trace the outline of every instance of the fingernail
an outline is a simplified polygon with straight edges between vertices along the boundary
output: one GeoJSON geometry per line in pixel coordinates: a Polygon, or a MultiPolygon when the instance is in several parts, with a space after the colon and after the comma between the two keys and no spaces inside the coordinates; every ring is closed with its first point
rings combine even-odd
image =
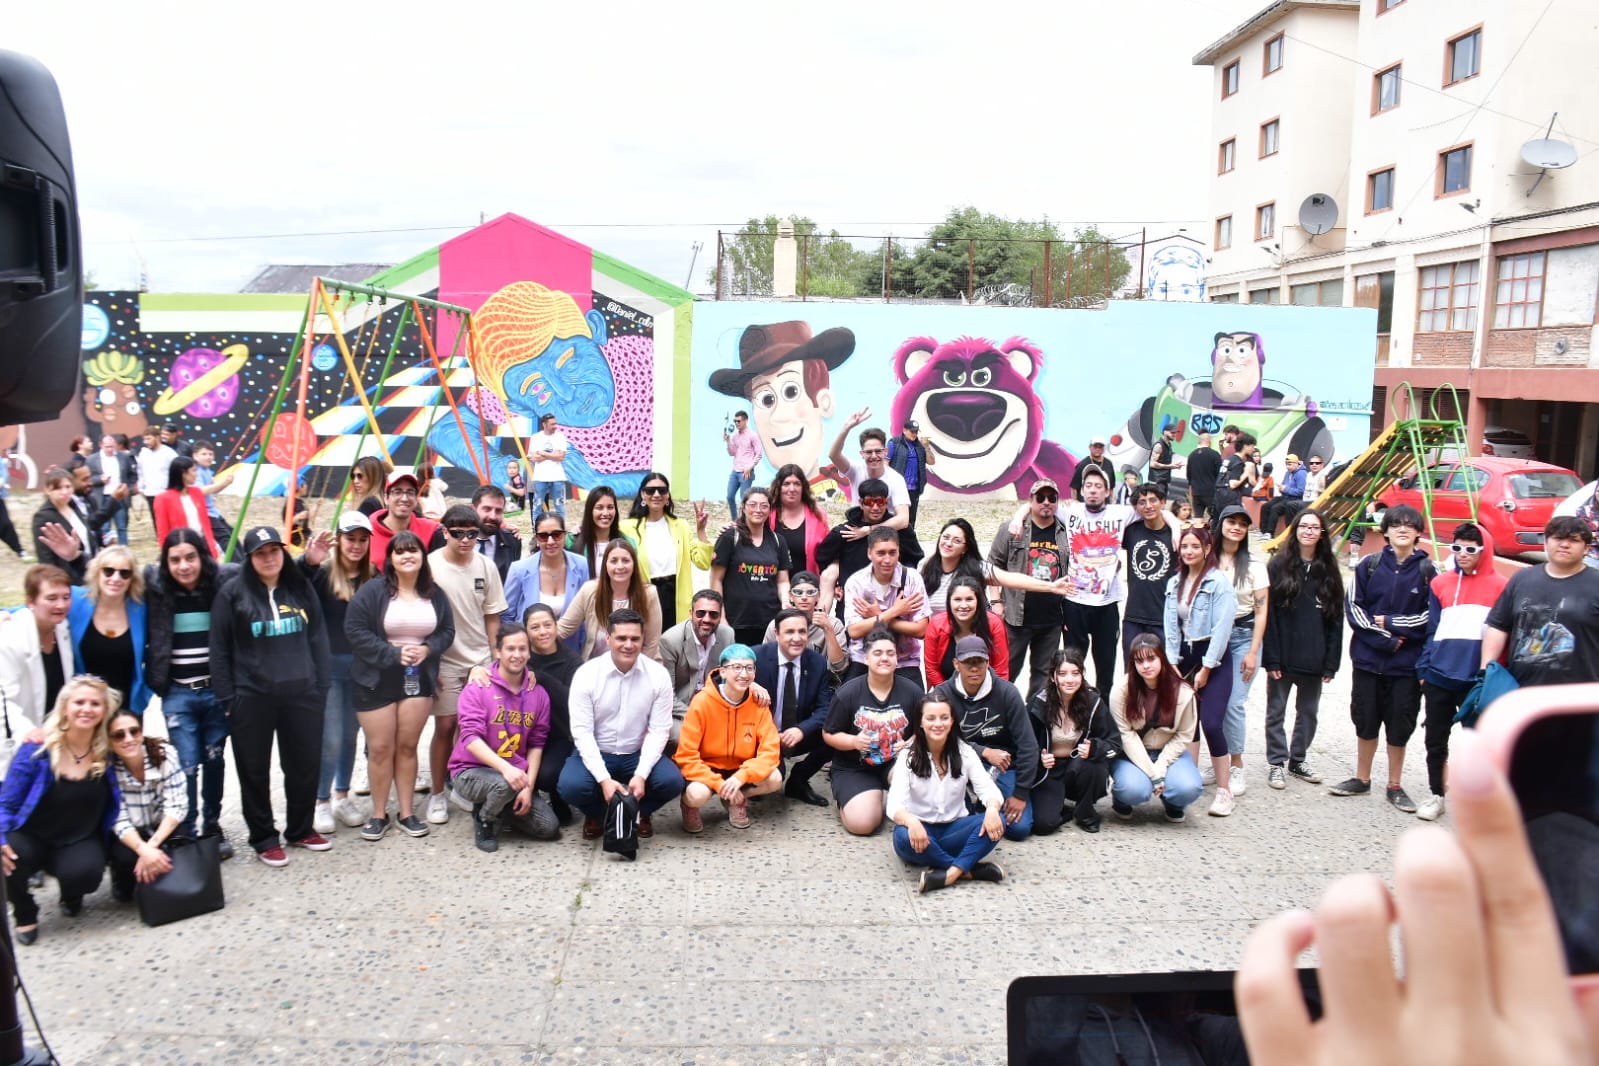
{"type": "Polygon", "coordinates": [[[1498,768],[1494,766],[1485,747],[1475,731],[1468,729],[1462,731],[1454,743],[1449,778],[1450,789],[1475,796],[1487,796],[1496,791],[1502,784],[1498,768]]]}

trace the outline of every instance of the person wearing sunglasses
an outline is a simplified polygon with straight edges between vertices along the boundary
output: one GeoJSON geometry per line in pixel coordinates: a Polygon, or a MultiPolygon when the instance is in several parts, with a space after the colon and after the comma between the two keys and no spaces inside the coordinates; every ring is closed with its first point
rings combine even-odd
{"type": "Polygon", "coordinates": [[[660,601],[659,630],[668,629],[689,615],[694,589],[694,568],[708,570],[712,563],[714,549],[706,534],[708,515],[704,502],[694,502],[695,523],[692,529],[687,522],[676,516],[668,479],[664,474],[653,471],[645,476],[627,519],[620,523],[620,531],[636,548],[642,580],[653,587],[660,601]]]}
{"type": "Polygon", "coordinates": [[[756,671],[756,654],[747,644],[735,643],[724,649],[705,686],[693,697],[683,721],[674,759],[686,782],[680,801],[683,829],[695,835],[705,828],[701,809],[714,797],[720,798],[727,812],[730,825],[738,829],[751,828],[748,798],[775,792],[783,786],[781,744],[771,711],[752,698],[751,687],[756,671]]]}
{"type": "MultiPolygon", "coordinates": [[[[822,606],[819,576],[813,571],[801,571],[793,576],[789,587],[786,609],[800,610],[808,621],[806,647],[822,656],[835,682],[843,679],[849,664],[848,646],[849,640],[843,621],[833,612],[822,606]]],[[[771,644],[779,639],[778,628],[783,612],[779,612],[778,618],[768,625],[762,637],[762,645],[771,644]]]]}
{"type": "Polygon", "coordinates": [[[120,702],[136,715],[142,717],[152,695],[144,674],[147,620],[143,575],[131,550],[121,545],[113,545],[100,551],[89,563],[85,585],[73,588],[73,602],[69,614],[74,660],[79,671],[104,678],[118,694],[120,702]]]}
{"type": "Polygon", "coordinates": [[[186,776],[176,750],[163,738],[144,735],[141,719],[124,708],[113,714],[110,725],[111,764],[116,777],[121,801],[112,833],[122,846],[112,846],[109,853],[113,898],[122,903],[132,900],[136,883],[149,883],[171,869],[171,861],[161,847],[189,816],[186,776]]]}
{"type": "MultiPolygon", "coordinates": [[[[522,620],[531,606],[540,603],[548,605],[558,618],[575,598],[579,590],[592,577],[585,555],[566,549],[567,534],[564,517],[552,512],[544,512],[538,516],[534,528],[535,551],[532,555],[512,563],[504,581],[504,596],[507,606],[504,618],[522,620]]],[[[575,653],[582,642],[580,636],[574,633],[567,644],[575,653]]]]}
{"type": "MultiPolygon", "coordinates": [[[[1071,544],[1065,525],[1055,517],[1061,500],[1058,485],[1050,478],[1035,479],[1029,491],[1026,519],[1014,533],[1008,525],[1002,523],[990,547],[988,561],[994,570],[1026,575],[1052,586],[1065,577],[1071,544]]],[[[1009,655],[1009,676],[1019,684],[1024,661],[1029,666],[1027,699],[1031,700],[1041,688],[1047,666],[1061,642],[1065,619],[1063,594],[1007,587],[1003,591],[1003,609],[1009,655]]]]}
{"type": "Polygon", "coordinates": [[[1417,806],[1417,817],[1432,822],[1444,813],[1450,735],[1458,709],[1477,679],[1481,662],[1482,638],[1487,617],[1509,581],[1494,566],[1494,541],[1486,527],[1464,521],[1454,528],[1450,546],[1451,560],[1431,582],[1427,634],[1415,671],[1423,683],[1424,738],[1430,795],[1417,806]]]}
{"type": "Polygon", "coordinates": [[[672,733],[668,746],[669,753],[677,741],[683,719],[690,703],[704,685],[724,650],[734,642],[734,631],[724,620],[724,599],[719,592],[707,589],[696,593],[692,603],[690,618],[661,634],[659,642],[660,661],[671,676],[674,688],[672,733]]]}

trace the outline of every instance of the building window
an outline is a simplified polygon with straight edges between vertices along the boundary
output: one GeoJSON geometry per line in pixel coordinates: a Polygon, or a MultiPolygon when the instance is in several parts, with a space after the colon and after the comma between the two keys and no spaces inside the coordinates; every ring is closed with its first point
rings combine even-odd
{"type": "Polygon", "coordinates": [[[1479,27],[1449,41],[1446,50],[1445,86],[1451,85],[1477,75],[1480,71],[1481,45],[1481,30],[1479,27]]]}
{"type": "Polygon", "coordinates": [[[1374,75],[1373,90],[1372,113],[1377,114],[1397,107],[1400,101],[1402,78],[1402,65],[1395,65],[1374,75]]]}
{"type": "Polygon", "coordinates": [[[1274,235],[1275,227],[1275,203],[1260,204],[1257,208],[1256,231],[1255,236],[1256,240],[1270,239],[1274,235]]]}
{"type": "Polygon", "coordinates": [[[1393,206],[1395,170],[1392,166],[1384,169],[1372,172],[1368,175],[1366,211],[1368,215],[1390,210],[1393,206]]]}
{"type": "Polygon", "coordinates": [[[1541,251],[1499,258],[1494,324],[1495,328],[1524,328],[1540,326],[1545,270],[1545,254],[1541,251]]]}
{"type": "Polygon", "coordinates": [[[1422,268],[1418,279],[1418,332],[1469,331],[1475,329],[1479,282],[1479,267],[1476,260],[1422,268]]]}
{"type": "Polygon", "coordinates": [[[1326,281],[1298,284],[1290,287],[1290,303],[1296,306],[1343,306],[1343,283],[1341,279],[1331,279],[1326,281]]]}
{"type": "Polygon", "coordinates": [[[1400,5],[1405,0],[1378,0],[1377,7],[1377,14],[1380,15],[1400,5]]]}
{"type": "Polygon", "coordinates": [[[1232,245],[1232,215],[1219,217],[1216,221],[1215,228],[1215,249],[1220,250],[1228,248],[1232,245]]]}
{"type": "Polygon", "coordinates": [[[1218,174],[1225,174],[1234,170],[1235,166],[1236,144],[1236,139],[1229,139],[1219,145],[1218,174]]]}
{"type": "Polygon", "coordinates": [[[1240,296],[1236,293],[1226,293],[1224,294],[1216,294],[1212,296],[1210,302],[1217,303],[1237,304],[1240,296]]]}
{"type": "Polygon", "coordinates": [[[1280,303],[1280,293],[1278,287],[1274,287],[1249,290],[1249,303],[1256,305],[1276,305],[1280,303]]]}
{"type": "Polygon", "coordinates": [[[1444,150],[1439,154],[1437,180],[1438,184],[1436,196],[1444,196],[1469,191],[1471,183],[1472,155],[1472,145],[1468,144],[1444,150]]]}
{"type": "Polygon", "coordinates": [[[1241,61],[1235,61],[1223,67],[1222,76],[1222,98],[1225,99],[1235,94],[1239,91],[1241,61]]]}
{"type": "Polygon", "coordinates": [[[1260,128],[1260,157],[1264,158],[1275,154],[1279,151],[1280,131],[1280,123],[1278,119],[1273,119],[1263,124],[1260,128]]]}
{"type": "Polygon", "coordinates": [[[1263,76],[1270,75],[1283,67],[1284,34],[1279,34],[1265,42],[1263,60],[1263,76]]]}

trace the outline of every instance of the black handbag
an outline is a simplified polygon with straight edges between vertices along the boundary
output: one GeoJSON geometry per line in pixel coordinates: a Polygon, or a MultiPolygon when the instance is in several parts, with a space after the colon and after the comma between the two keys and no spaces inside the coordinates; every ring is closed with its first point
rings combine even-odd
{"type": "Polygon", "coordinates": [[[212,836],[194,840],[182,838],[169,840],[163,847],[171,861],[172,869],[152,882],[137,884],[135,894],[141,920],[148,926],[159,926],[222,909],[225,904],[221,871],[220,836],[212,836]]]}

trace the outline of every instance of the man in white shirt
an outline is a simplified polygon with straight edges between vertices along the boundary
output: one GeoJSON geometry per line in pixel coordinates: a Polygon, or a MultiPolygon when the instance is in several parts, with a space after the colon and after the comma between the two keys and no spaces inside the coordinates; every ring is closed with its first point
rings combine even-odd
{"type": "Polygon", "coordinates": [[[154,526],[153,498],[168,488],[170,464],[178,455],[173,449],[162,443],[160,430],[156,427],[148,427],[143,434],[143,447],[134,457],[138,481],[137,490],[146,500],[151,520],[154,526]]]}
{"type": "Polygon", "coordinates": [[[1117,676],[1116,652],[1120,631],[1119,604],[1124,590],[1120,571],[1122,543],[1127,525],[1138,517],[1132,507],[1109,503],[1110,481],[1101,468],[1091,465],[1082,479],[1082,500],[1069,503],[1060,510],[1068,538],[1067,589],[1064,610],[1064,641],[1067,646],[1076,646],[1091,655],[1095,670],[1095,684],[1107,692],[1117,676]]]}
{"type": "Polygon", "coordinates": [[[672,723],[673,687],[665,667],[643,656],[643,617],[633,609],[613,610],[607,623],[608,653],[583,664],[573,675],[569,696],[570,727],[575,750],[561,771],[557,790],[563,800],[584,813],[583,838],[590,841],[602,835],[601,819],[614,794],[625,787],[639,802],[638,837],[653,837],[652,814],[682,793],[686,782],[672,759],[662,758],[672,723]]]}
{"type": "Polygon", "coordinates": [[[533,460],[531,502],[535,512],[546,509],[565,518],[564,505],[567,488],[564,463],[569,443],[558,429],[555,414],[546,413],[539,418],[540,433],[533,438],[530,456],[533,460]]]}
{"type": "Polygon", "coordinates": [[[866,637],[877,626],[887,627],[895,635],[897,655],[896,673],[917,685],[923,685],[922,664],[923,640],[931,613],[920,573],[899,563],[899,538],[897,532],[885,526],[876,526],[868,534],[868,566],[851,575],[845,585],[844,595],[846,631],[850,638],[851,663],[846,676],[852,678],[866,673],[866,637]]]}
{"type": "Polygon", "coordinates": [[[884,523],[895,530],[908,528],[910,523],[911,496],[903,476],[887,464],[887,436],[882,429],[870,427],[860,432],[858,440],[864,474],[850,463],[843,453],[845,438],[855,427],[871,416],[870,408],[864,408],[849,417],[834,442],[830,455],[837,468],[841,480],[857,484],[874,477],[886,483],[890,491],[889,500],[894,513],[884,523]]]}

